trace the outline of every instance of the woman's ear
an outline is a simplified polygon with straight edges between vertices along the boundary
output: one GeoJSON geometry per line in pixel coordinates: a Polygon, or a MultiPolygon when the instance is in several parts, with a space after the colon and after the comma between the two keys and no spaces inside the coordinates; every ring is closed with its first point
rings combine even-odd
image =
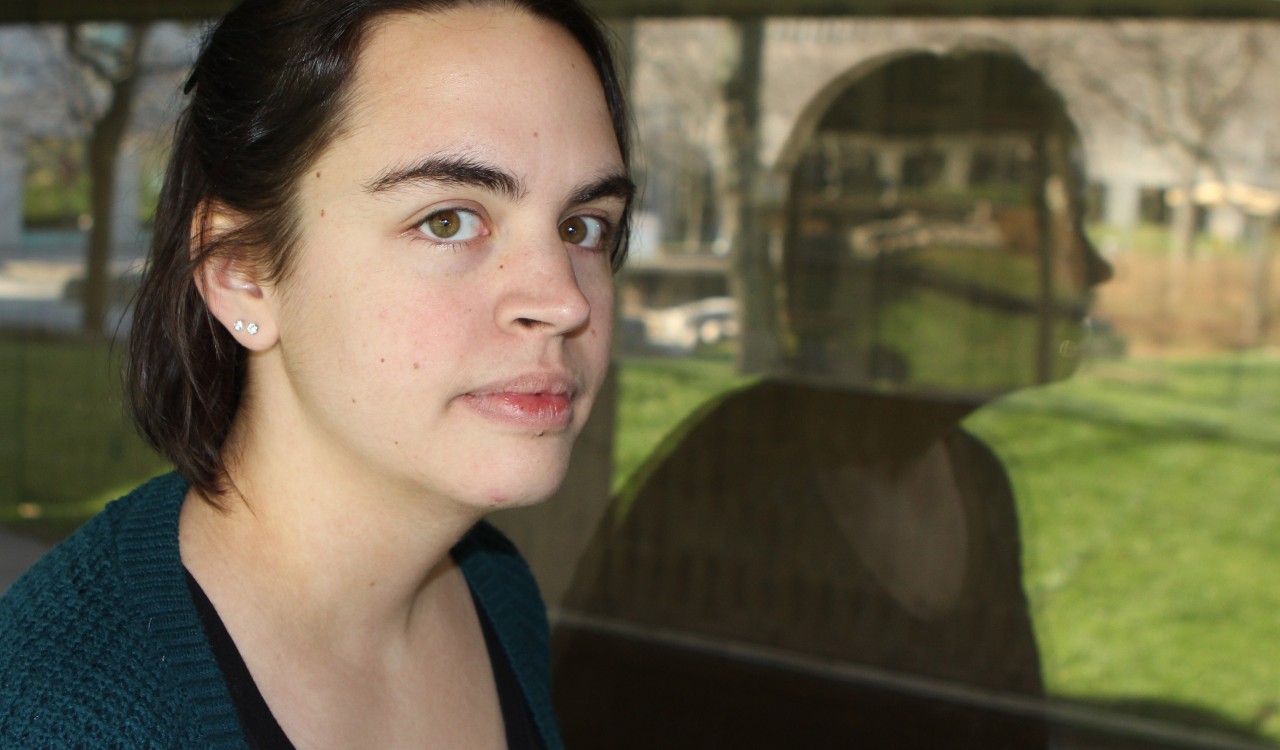
{"type": "Polygon", "coordinates": [[[193,219],[191,241],[192,257],[205,256],[194,272],[196,285],[213,317],[221,323],[242,346],[255,351],[269,349],[278,340],[278,330],[273,309],[267,300],[256,268],[244,258],[217,251],[207,253],[207,248],[241,226],[243,218],[218,206],[205,203],[201,205],[193,219]]]}

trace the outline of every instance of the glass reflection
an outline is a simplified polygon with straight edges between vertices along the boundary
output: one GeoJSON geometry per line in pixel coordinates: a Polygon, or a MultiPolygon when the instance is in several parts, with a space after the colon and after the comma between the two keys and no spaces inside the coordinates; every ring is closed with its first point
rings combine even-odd
{"type": "Polygon", "coordinates": [[[1046,732],[1024,707],[1045,692],[1022,579],[1015,500],[1000,460],[959,423],[986,400],[1015,388],[1066,376],[1075,368],[1090,289],[1110,274],[1080,230],[1083,185],[1077,133],[1057,95],[1017,57],[996,52],[944,57],[916,53],[893,59],[849,85],[828,108],[791,175],[782,270],[784,353],[764,380],[718,399],[678,429],[609,510],[578,570],[556,638],[559,699],[567,740],[574,747],[839,747],[852,740],[876,747],[1043,747],[1046,732]]]}
{"type": "Polygon", "coordinates": [[[955,57],[909,56],[884,65],[851,86],[830,106],[792,175],[784,268],[788,327],[795,339],[795,358],[788,377],[952,397],[963,394],[979,399],[1017,387],[1064,377],[1075,367],[1090,288],[1111,273],[1080,231],[1084,189],[1078,136],[1057,94],[1017,58],[993,52],[955,57]]]}

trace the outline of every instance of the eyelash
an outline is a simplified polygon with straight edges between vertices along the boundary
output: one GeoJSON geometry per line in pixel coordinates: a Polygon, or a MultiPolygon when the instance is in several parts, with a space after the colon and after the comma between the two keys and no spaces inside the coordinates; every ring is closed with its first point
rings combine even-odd
{"type": "MultiPolygon", "coordinates": [[[[462,247],[475,240],[486,236],[490,233],[478,211],[461,207],[447,207],[433,211],[412,227],[419,234],[419,238],[438,246],[454,249],[462,247]],[[475,236],[457,240],[452,236],[442,237],[427,228],[432,219],[450,220],[444,217],[448,214],[454,214],[459,226],[454,233],[473,228],[477,231],[475,236]]],[[[593,214],[575,214],[563,220],[557,227],[563,240],[592,251],[600,252],[605,251],[612,247],[616,223],[608,218],[593,214]],[[598,224],[598,238],[595,244],[590,246],[573,242],[564,235],[566,224],[576,219],[598,224]]]]}

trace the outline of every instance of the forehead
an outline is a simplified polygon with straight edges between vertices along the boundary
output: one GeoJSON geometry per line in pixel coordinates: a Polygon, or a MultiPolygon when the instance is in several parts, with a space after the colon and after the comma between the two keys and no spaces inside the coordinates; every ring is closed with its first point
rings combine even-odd
{"type": "Polygon", "coordinates": [[[378,140],[390,148],[400,148],[410,158],[444,147],[500,158],[505,150],[527,149],[528,138],[544,140],[545,146],[576,147],[561,157],[620,160],[612,122],[595,69],[577,41],[562,27],[518,9],[498,6],[469,6],[430,13],[396,13],[378,20],[368,31],[352,80],[351,103],[342,140],[378,140]]]}
{"type": "Polygon", "coordinates": [[[562,28],[523,9],[496,4],[475,4],[428,11],[402,11],[385,14],[373,20],[366,32],[357,63],[357,80],[360,85],[375,86],[382,82],[395,80],[397,70],[410,66],[419,70],[432,69],[438,73],[459,72],[483,68],[497,53],[518,54],[534,49],[551,50],[562,46],[577,50],[577,44],[562,28]],[[517,39],[526,43],[512,47],[507,44],[517,39]]]}

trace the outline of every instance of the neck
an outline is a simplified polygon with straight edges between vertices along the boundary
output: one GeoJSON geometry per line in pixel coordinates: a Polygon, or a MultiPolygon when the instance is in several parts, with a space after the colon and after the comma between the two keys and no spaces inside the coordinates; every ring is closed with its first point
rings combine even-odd
{"type": "Polygon", "coordinates": [[[480,517],[479,512],[439,498],[416,496],[397,486],[375,483],[333,455],[320,456],[289,436],[271,434],[269,425],[260,430],[234,432],[226,453],[232,490],[221,500],[226,509],[220,511],[192,493],[185,501],[180,522],[181,557],[226,619],[255,622],[315,645],[318,651],[342,659],[367,660],[413,640],[444,602],[456,600],[458,575],[448,551],[480,517]]]}

